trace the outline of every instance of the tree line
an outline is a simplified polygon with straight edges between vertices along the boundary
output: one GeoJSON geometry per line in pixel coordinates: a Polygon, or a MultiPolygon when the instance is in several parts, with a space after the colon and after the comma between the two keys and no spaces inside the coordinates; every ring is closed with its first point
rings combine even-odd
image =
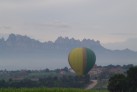
{"type": "Polygon", "coordinates": [[[25,88],[40,87],[47,87],[49,88],[54,87],[58,87],[73,88],[81,88],[85,86],[85,85],[89,83],[90,77],[88,75],[83,77],[75,76],[68,76],[64,75],[61,77],[54,76],[54,77],[51,76],[43,78],[39,78],[38,80],[25,79],[18,81],[17,81],[10,79],[6,81],[7,80],[0,80],[0,88],[10,88],[8,87],[12,88],[10,87],[15,88],[20,88],[25,87],[25,88]]]}

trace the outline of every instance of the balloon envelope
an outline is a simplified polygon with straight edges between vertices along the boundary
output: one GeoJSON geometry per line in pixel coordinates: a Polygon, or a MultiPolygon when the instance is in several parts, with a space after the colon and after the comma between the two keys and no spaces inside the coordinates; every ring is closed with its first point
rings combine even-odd
{"type": "Polygon", "coordinates": [[[88,73],[94,65],[96,60],[96,57],[94,52],[88,48],[76,48],[74,49],[69,53],[68,60],[71,67],[76,73],[78,75],[84,75],[88,73]]]}

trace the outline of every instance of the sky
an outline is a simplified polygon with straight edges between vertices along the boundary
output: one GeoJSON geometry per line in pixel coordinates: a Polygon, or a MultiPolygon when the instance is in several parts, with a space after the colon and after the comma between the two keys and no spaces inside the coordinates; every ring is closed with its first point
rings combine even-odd
{"type": "Polygon", "coordinates": [[[56,38],[60,36],[72,38],[79,39],[81,40],[85,38],[99,40],[105,46],[109,48],[122,48],[122,47],[123,46],[118,43],[126,43],[123,48],[131,48],[132,50],[136,50],[137,52],[137,0],[0,0],[0,36],[6,36],[12,33],[24,35],[27,35],[33,38],[37,39],[41,41],[55,41],[56,38]],[[114,47],[114,43],[119,44],[120,45],[114,47]],[[132,43],[136,43],[136,45],[129,45],[132,43]]]}

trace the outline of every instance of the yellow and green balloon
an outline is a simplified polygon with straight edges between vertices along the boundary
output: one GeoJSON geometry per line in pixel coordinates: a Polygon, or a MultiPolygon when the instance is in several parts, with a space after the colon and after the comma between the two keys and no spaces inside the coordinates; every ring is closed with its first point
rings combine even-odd
{"type": "Polygon", "coordinates": [[[95,63],[96,59],[95,53],[90,49],[88,48],[73,48],[75,49],[71,49],[73,50],[69,53],[68,60],[71,67],[76,73],[76,74],[80,76],[85,75],[91,70],[91,67],[92,69],[95,63]]]}

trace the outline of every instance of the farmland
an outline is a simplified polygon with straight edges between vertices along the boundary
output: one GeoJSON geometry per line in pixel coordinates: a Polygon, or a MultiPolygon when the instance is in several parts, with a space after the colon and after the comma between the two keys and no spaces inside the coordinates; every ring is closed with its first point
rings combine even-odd
{"type": "Polygon", "coordinates": [[[106,90],[87,90],[81,89],[67,88],[2,88],[1,87],[0,92],[109,92],[106,90]]]}

